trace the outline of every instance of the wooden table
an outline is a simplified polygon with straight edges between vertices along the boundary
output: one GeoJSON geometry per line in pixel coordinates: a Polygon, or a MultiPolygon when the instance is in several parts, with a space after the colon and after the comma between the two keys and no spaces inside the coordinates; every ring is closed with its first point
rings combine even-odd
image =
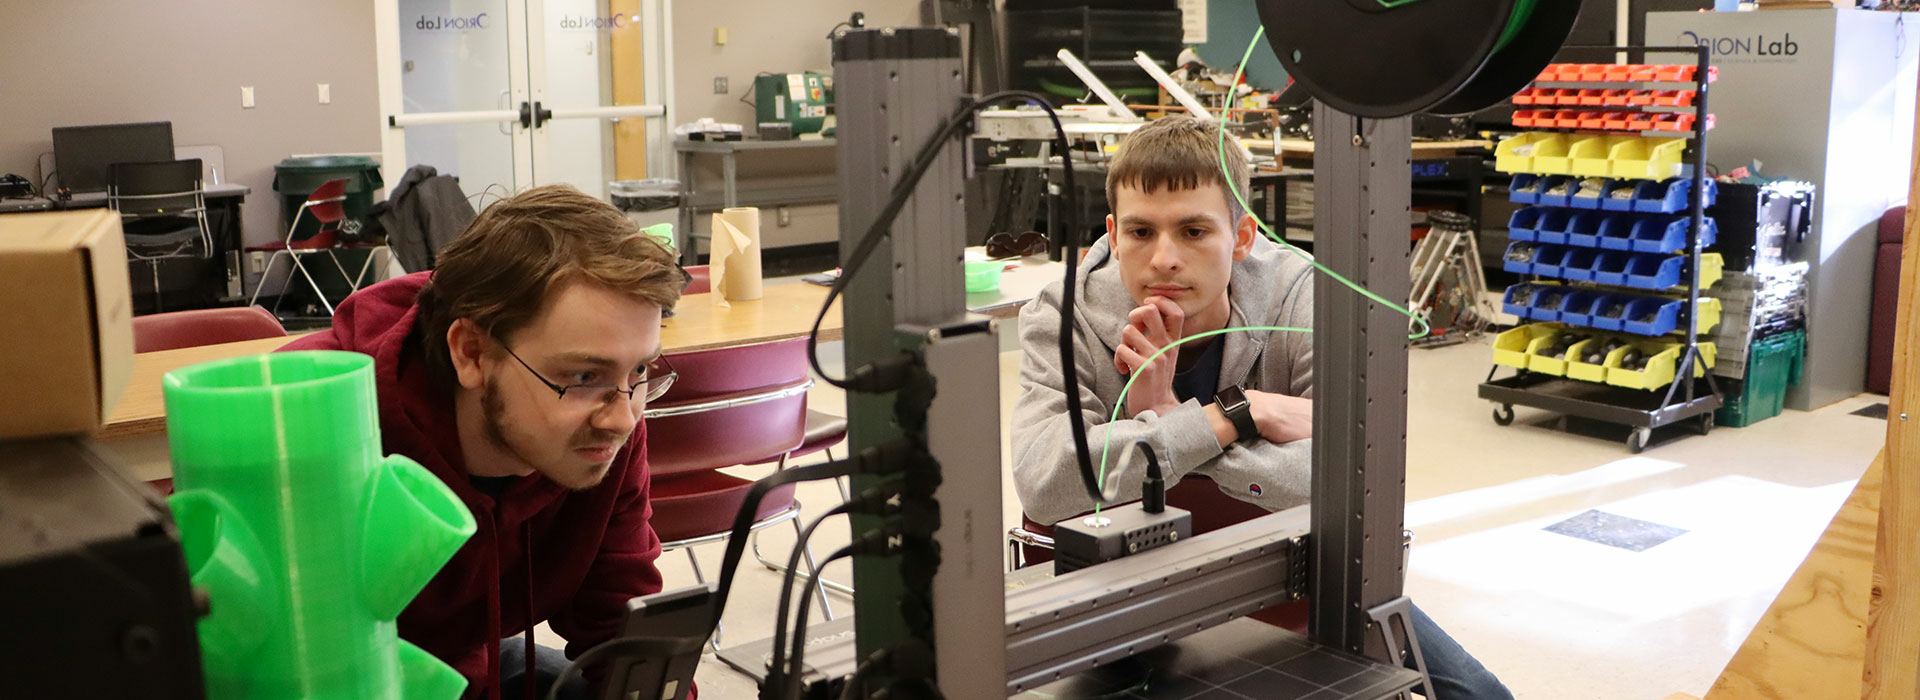
{"type": "MultiPolygon", "coordinates": [[[[727,309],[717,306],[711,294],[688,295],[677,305],[674,317],[664,320],[661,337],[666,352],[679,353],[806,336],[828,293],[827,287],[803,283],[765,286],[763,299],[750,302],[733,302],[727,309]]],[[[164,433],[165,409],[160,378],[168,372],[202,362],[273,352],[300,336],[291,336],[136,354],[129,385],[98,438],[108,440],[164,433]]],[[[997,317],[1011,316],[1044,285],[1063,273],[1061,262],[1022,266],[1004,273],[1001,291],[967,295],[968,308],[997,317]]],[[[827,342],[843,339],[843,322],[838,299],[821,324],[819,340],[827,342]]]]}
{"type": "MultiPolygon", "coordinates": [[[[763,299],[752,302],[734,302],[729,309],[717,308],[710,294],[688,295],[677,306],[675,316],[663,322],[662,342],[667,352],[683,352],[805,336],[827,295],[827,288],[809,284],[767,285],[763,299]]],[[[301,336],[291,336],[136,354],[128,387],[97,439],[110,440],[165,432],[165,409],[160,377],[170,371],[208,361],[272,352],[301,336]]],[[[820,336],[821,341],[839,340],[843,331],[839,301],[823,321],[820,336]]]]}

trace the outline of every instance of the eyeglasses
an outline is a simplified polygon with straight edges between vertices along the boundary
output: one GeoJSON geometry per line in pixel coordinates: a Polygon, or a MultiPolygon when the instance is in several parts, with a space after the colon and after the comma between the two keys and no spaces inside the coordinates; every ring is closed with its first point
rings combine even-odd
{"type": "Polygon", "coordinates": [[[994,259],[1042,255],[1050,253],[1050,242],[1045,234],[1033,231],[1029,231],[1021,234],[998,233],[991,236],[984,242],[987,256],[994,259]]]}
{"type": "Polygon", "coordinates": [[[501,347],[530,373],[558,395],[563,403],[582,408],[595,408],[611,404],[618,397],[623,396],[630,403],[637,393],[647,401],[657,400],[669,390],[677,378],[677,373],[663,355],[649,363],[645,369],[645,376],[639,381],[627,387],[611,384],[583,384],[561,385],[546,378],[521,358],[502,342],[501,347]]]}

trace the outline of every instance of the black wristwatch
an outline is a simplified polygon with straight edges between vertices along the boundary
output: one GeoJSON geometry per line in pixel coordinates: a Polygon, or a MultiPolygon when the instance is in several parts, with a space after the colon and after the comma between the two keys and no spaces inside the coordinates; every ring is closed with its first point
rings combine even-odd
{"type": "Polygon", "coordinates": [[[1215,396],[1215,402],[1236,428],[1236,442],[1244,442],[1258,436],[1258,430],[1251,413],[1250,404],[1243,390],[1238,386],[1230,386],[1219,391],[1215,396]]]}

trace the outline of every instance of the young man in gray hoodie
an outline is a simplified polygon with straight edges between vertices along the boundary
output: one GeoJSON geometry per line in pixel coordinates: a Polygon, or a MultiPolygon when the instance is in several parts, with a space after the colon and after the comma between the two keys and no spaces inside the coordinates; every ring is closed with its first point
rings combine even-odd
{"type": "MultiPolygon", "coordinates": [[[[1160,119],[1129,135],[1108,167],[1109,234],[1094,244],[1080,263],[1074,318],[1079,394],[1095,460],[1104,446],[1146,441],[1158,456],[1169,487],[1192,474],[1207,477],[1229,496],[1275,511],[1308,503],[1310,490],[1313,370],[1312,337],[1300,332],[1232,332],[1186,342],[1148,363],[1156,351],[1193,334],[1245,326],[1313,328],[1313,266],[1300,255],[1259,236],[1256,221],[1229,192],[1221,169],[1217,125],[1182,115],[1160,119]],[[1125,383],[1137,373],[1116,421],[1108,423],[1125,383]]],[[[1015,485],[1027,517],[1047,525],[1093,510],[1077,471],[1059,352],[1061,283],[1054,283],[1021,312],[1021,395],[1012,418],[1015,485]]],[[[1416,607],[1412,619],[1441,700],[1512,700],[1505,686],[1416,607]]],[[[1250,167],[1236,142],[1228,136],[1226,166],[1238,191],[1247,192],[1250,167]]],[[[1110,456],[1106,480],[1118,479],[1121,500],[1138,500],[1144,473],[1118,472],[1110,456]]]]}

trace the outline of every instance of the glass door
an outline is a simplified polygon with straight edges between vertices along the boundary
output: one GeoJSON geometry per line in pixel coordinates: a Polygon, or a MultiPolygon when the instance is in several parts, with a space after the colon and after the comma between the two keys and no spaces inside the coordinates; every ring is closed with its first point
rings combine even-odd
{"type": "Polygon", "coordinates": [[[565,182],[604,200],[607,180],[670,176],[670,132],[664,96],[669,94],[669,8],[663,0],[377,0],[380,90],[383,119],[383,178],[393,186],[410,166],[427,165],[456,177],[478,209],[495,197],[546,183],[565,182]]]}

